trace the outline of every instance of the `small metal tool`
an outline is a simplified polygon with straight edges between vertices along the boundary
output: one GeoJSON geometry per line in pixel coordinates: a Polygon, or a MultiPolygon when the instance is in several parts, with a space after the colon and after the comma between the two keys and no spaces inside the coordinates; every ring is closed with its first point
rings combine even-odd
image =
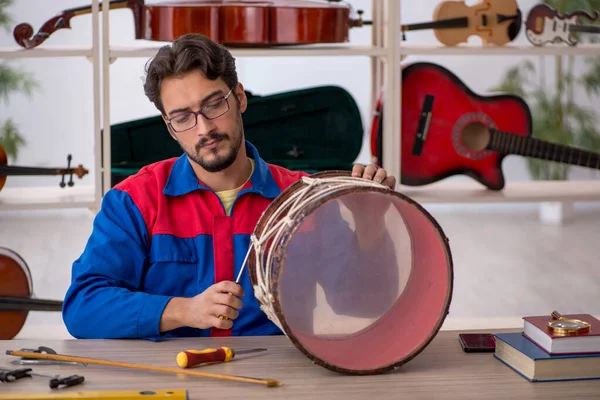
{"type": "Polygon", "coordinates": [[[58,375],[51,375],[32,372],[31,368],[16,369],[14,370],[0,368],[0,381],[5,382],[12,382],[22,378],[36,376],[41,377],[50,378],[49,385],[50,389],[56,389],[62,386],[67,387],[78,385],[84,382],[84,377],[79,375],[73,375],[62,378],[58,375]]]}
{"type": "Polygon", "coordinates": [[[31,368],[24,368],[22,369],[14,369],[16,370],[2,369],[0,372],[0,382],[13,382],[22,378],[31,377],[29,373],[31,370],[31,368]]]}
{"type": "Polygon", "coordinates": [[[52,360],[32,359],[18,359],[11,361],[11,364],[16,365],[71,365],[86,366],[88,364],[69,361],[52,360]]]}
{"type": "Polygon", "coordinates": [[[50,378],[49,385],[51,389],[55,389],[61,386],[68,387],[78,385],[84,382],[84,377],[79,375],[73,375],[61,378],[59,375],[49,375],[30,372],[29,374],[35,376],[50,378]]]}
{"type": "MultiPolygon", "coordinates": [[[[36,359],[24,357],[19,358],[21,359],[16,359],[10,362],[14,365],[70,365],[87,366],[87,363],[82,363],[70,361],[54,360],[36,359]]],[[[40,346],[36,349],[30,349],[24,348],[20,349],[20,351],[36,353],[43,354],[58,354],[51,348],[43,346],[40,346]]]]}

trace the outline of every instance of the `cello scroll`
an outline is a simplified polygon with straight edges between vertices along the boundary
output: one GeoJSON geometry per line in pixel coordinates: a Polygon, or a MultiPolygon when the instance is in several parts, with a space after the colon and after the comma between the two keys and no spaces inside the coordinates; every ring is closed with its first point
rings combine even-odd
{"type": "MultiPolygon", "coordinates": [[[[13,36],[16,42],[25,49],[31,49],[37,47],[50,37],[55,32],[61,29],[71,29],[70,21],[73,17],[86,14],[92,13],[92,6],[84,6],[64,10],[44,23],[37,33],[34,34],[34,28],[28,23],[21,23],[16,26],[13,31],[13,36]]],[[[145,0],[110,0],[110,9],[128,8],[132,9],[136,23],[137,35],[142,35],[139,31],[142,8],[145,0]]],[[[102,2],[99,6],[102,7],[102,2]]]]}

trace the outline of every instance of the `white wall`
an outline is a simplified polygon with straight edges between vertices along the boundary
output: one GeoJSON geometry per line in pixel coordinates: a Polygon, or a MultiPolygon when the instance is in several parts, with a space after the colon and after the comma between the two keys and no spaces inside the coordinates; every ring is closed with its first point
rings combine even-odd
{"type": "MultiPolygon", "coordinates": [[[[31,99],[19,94],[11,96],[8,104],[0,103],[0,122],[11,116],[16,122],[29,143],[22,150],[17,164],[35,166],[64,166],[67,153],[73,153],[74,163],[83,163],[91,172],[83,182],[92,183],[94,170],[92,64],[83,57],[73,58],[21,59],[10,61],[11,65],[33,73],[43,86],[31,99]]],[[[84,210],[69,211],[0,213],[0,245],[8,246],[21,253],[33,269],[38,295],[60,298],[68,285],[71,263],[80,253],[91,229],[92,215],[84,210]],[[53,252],[58,246],[65,246],[64,250],[53,252]],[[49,279],[51,272],[59,274],[49,279]]],[[[369,137],[371,122],[370,95],[371,91],[370,66],[368,57],[269,58],[241,58],[237,60],[241,80],[247,89],[259,94],[265,94],[319,85],[337,84],[350,91],[360,108],[365,132],[363,148],[356,161],[365,163],[370,161],[369,137]]],[[[145,58],[118,59],[111,67],[111,99],[110,112],[112,124],[155,115],[157,111],[144,95],[142,86],[145,58]]],[[[518,57],[493,56],[487,57],[445,56],[413,57],[405,61],[427,60],[442,64],[454,72],[473,90],[482,94],[498,83],[506,69],[523,59],[518,57]]],[[[28,21],[36,30],[60,10],[88,4],[86,0],[17,0],[9,10],[15,24],[28,21]]],[[[70,30],[64,29],[55,33],[42,45],[90,45],[92,41],[90,14],[72,18],[70,30]]],[[[111,11],[111,43],[121,45],[135,45],[132,14],[129,9],[111,11]]],[[[405,1],[402,6],[402,22],[407,23],[430,21],[437,0],[405,1]]],[[[529,180],[524,159],[511,156],[506,159],[504,169],[508,180],[529,180]]],[[[9,177],[6,187],[39,185],[56,186],[59,177],[9,177]]],[[[370,27],[351,29],[350,37],[353,44],[370,44],[370,27]]],[[[407,33],[408,43],[431,43],[436,40],[431,31],[407,33]]],[[[352,0],[354,8],[365,10],[364,19],[371,19],[369,0],[352,0]]],[[[11,32],[1,31],[0,47],[16,47],[11,32]]],[[[576,170],[576,179],[591,179],[600,176],[585,170],[576,170]]],[[[519,3],[524,13],[537,1],[521,0],[519,3]]],[[[517,42],[527,43],[522,33],[517,42]]],[[[164,0],[147,0],[148,5],[164,0]]]]}

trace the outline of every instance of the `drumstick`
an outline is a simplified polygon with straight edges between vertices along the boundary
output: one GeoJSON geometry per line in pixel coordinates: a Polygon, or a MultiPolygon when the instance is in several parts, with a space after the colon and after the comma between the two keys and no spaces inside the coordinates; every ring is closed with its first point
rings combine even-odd
{"type": "Polygon", "coordinates": [[[266,385],[268,387],[274,387],[283,385],[283,383],[272,379],[261,379],[212,373],[187,370],[183,370],[178,368],[161,367],[139,364],[105,360],[75,356],[62,355],[58,354],[53,354],[35,353],[24,351],[7,350],[5,354],[9,355],[30,358],[80,362],[84,363],[110,366],[164,372],[214,378],[266,385]]]}
{"type": "MultiPolygon", "coordinates": [[[[243,263],[241,267],[237,277],[235,283],[239,285],[239,281],[241,277],[248,259],[250,253],[250,249],[252,249],[250,247],[246,255],[243,263]]],[[[229,317],[227,317],[223,315],[219,315],[218,318],[220,319],[229,320],[229,317]]],[[[230,292],[227,293],[232,296],[234,295],[230,292]]]]}
{"type": "Polygon", "coordinates": [[[235,282],[239,284],[239,281],[247,263],[252,247],[250,245],[250,247],[248,250],[246,255],[239,272],[235,282]]]}

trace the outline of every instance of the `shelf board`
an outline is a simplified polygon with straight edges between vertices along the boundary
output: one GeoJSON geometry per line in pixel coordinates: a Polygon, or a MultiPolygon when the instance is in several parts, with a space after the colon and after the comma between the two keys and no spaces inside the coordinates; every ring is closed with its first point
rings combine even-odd
{"type": "MultiPolygon", "coordinates": [[[[453,47],[440,45],[436,43],[427,45],[403,42],[399,51],[403,55],[511,55],[519,56],[564,55],[595,56],[600,55],[600,45],[583,43],[573,47],[566,45],[548,45],[541,47],[536,47],[532,45],[514,45],[510,44],[502,46],[461,45],[453,47]]],[[[319,44],[317,45],[309,45],[287,46],[264,48],[230,48],[231,53],[236,57],[271,57],[334,56],[386,56],[387,49],[368,46],[329,44],[319,44]]],[[[93,57],[93,48],[86,46],[42,46],[28,50],[20,47],[0,47],[0,59],[35,58],[68,57],[93,57]]],[[[111,58],[120,58],[153,57],[160,47],[156,45],[142,46],[111,46],[110,53],[111,58]]]]}
{"type": "Polygon", "coordinates": [[[23,210],[58,209],[75,208],[95,208],[94,193],[94,185],[78,185],[77,183],[72,187],[61,188],[57,185],[56,187],[34,187],[12,188],[3,188],[0,192],[0,211],[23,210]]]}
{"type": "MultiPolygon", "coordinates": [[[[421,204],[430,203],[450,204],[459,203],[532,203],[571,201],[600,202],[600,180],[594,181],[544,181],[508,182],[502,191],[491,191],[476,182],[465,181],[457,182],[442,181],[421,187],[399,186],[398,191],[410,197],[421,204]]],[[[81,208],[95,209],[94,189],[92,185],[76,185],[72,188],[46,187],[4,188],[0,193],[0,211],[81,208]]]]}
{"type": "Polygon", "coordinates": [[[34,58],[68,57],[93,57],[93,48],[89,46],[48,46],[40,45],[42,46],[31,49],[25,49],[21,47],[0,47],[0,59],[34,58]]]}
{"type": "MultiPolygon", "coordinates": [[[[228,48],[234,57],[282,57],[295,56],[299,57],[308,56],[384,56],[386,53],[386,49],[368,46],[346,45],[328,45],[305,45],[263,48],[228,48]]],[[[154,57],[160,46],[112,46],[109,52],[111,58],[154,57]]]]}
{"type": "Polygon", "coordinates": [[[531,45],[522,45],[508,44],[504,46],[461,45],[453,47],[436,44],[426,45],[403,42],[400,48],[401,55],[483,55],[487,56],[492,55],[499,55],[503,56],[510,55],[519,56],[568,55],[591,56],[596,56],[600,55],[600,45],[583,43],[579,45],[572,47],[565,44],[555,45],[549,45],[538,47],[531,45]]]}
{"type": "Polygon", "coordinates": [[[503,191],[492,191],[475,181],[454,182],[442,181],[421,187],[399,186],[398,191],[410,197],[419,203],[531,203],[554,202],[600,202],[600,180],[592,181],[527,181],[507,182],[503,191]]]}

